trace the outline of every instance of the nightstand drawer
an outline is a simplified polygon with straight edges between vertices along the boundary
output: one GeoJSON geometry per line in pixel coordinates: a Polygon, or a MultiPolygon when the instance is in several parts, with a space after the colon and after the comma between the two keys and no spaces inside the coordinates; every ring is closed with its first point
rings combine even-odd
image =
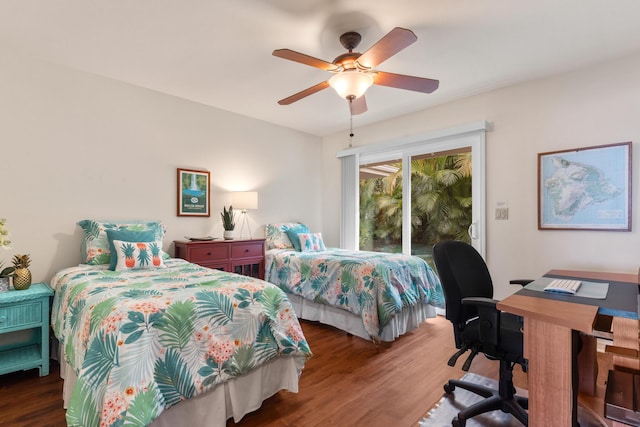
{"type": "Polygon", "coordinates": [[[231,258],[233,259],[237,258],[256,257],[263,257],[263,244],[261,241],[259,244],[253,243],[238,244],[231,247],[231,258]]]}
{"type": "Polygon", "coordinates": [[[0,307],[0,331],[7,329],[35,323],[40,323],[42,320],[42,305],[39,301],[35,303],[17,304],[16,305],[0,307]]]}
{"type": "Polygon", "coordinates": [[[196,263],[205,261],[220,260],[225,260],[229,258],[227,246],[213,245],[201,245],[199,246],[190,248],[190,261],[196,263]]]}

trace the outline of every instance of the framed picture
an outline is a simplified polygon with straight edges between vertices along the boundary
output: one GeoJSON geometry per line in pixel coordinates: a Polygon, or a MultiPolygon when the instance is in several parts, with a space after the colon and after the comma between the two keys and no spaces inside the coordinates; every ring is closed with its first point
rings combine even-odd
{"type": "Polygon", "coordinates": [[[177,168],[177,216],[197,216],[210,217],[210,172],[177,168]]]}
{"type": "Polygon", "coordinates": [[[613,144],[542,153],[538,153],[538,229],[571,230],[596,230],[631,231],[631,205],[632,183],[631,142],[613,144]]]}

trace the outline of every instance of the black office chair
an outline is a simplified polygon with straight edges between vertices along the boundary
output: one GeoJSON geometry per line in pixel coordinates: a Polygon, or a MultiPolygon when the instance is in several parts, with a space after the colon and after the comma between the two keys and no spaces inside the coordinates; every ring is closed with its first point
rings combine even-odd
{"type": "MultiPolygon", "coordinates": [[[[499,390],[459,380],[451,379],[444,387],[446,394],[453,393],[457,386],[486,398],[481,401],[459,412],[452,422],[453,427],[464,427],[468,419],[480,414],[499,409],[512,415],[524,425],[528,425],[528,399],[515,395],[516,390],[513,384],[513,366],[518,363],[526,373],[527,363],[523,356],[522,318],[496,310],[497,301],[493,299],[493,287],[491,277],[483,258],[473,247],[463,242],[455,241],[444,241],[435,245],[433,249],[434,260],[444,291],[446,306],[446,318],[452,322],[456,347],[460,350],[450,358],[448,364],[453,367],[461,355],[470,350],[471,354],[464,363],[462,369],[467,372],[474,357],[479,353],[483,353],[487,358],[500,361],[499,390]]],[[[523,285],[529,282],[517,280],[509,282],[523,285]]]]}

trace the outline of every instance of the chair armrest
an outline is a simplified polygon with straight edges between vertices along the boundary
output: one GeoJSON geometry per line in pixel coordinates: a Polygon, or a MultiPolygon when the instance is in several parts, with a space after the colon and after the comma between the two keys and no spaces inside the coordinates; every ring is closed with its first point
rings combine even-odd
{"type": "Polygon", "coordinates": [[[467,305],[474,305],[478,307],[478,308],[483,307],[488,307],[497,310],[496,305],[498,301],[494,299],[483,297],[466,297],[461,300],[462,304],[467,305]]]}
{"type": "Polygon", "coordinates": [[[483,351],[490,354],[495,353],[495,348],[498,344],[500,328],[500,312],[496,307],[498,300],[484,297],[466,297],[461,300],[463,305],[472,305],[477,308],[480,339],[483,343],[493,347],[490,349],[486,347],[483,351]]]}
{"type": "Polygon", "coordinates": [[[515,284],[519,285],[524,286],[534,281],[530,279],[514,279],[509,281],[510,284],[515,284]]]}

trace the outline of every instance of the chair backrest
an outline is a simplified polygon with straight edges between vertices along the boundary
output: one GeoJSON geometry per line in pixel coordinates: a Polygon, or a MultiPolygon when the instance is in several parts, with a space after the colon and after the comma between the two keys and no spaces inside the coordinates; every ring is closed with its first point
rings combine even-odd
{"type": "Polygon", "coordinates": [[[486,264],[480,254],[469,244],[459,241],[444,241],[436,244],[433,249],[434,260],[444,292],[446,308],[446,318],[452,322],[455,330],[457,325],[463,326],[467,320],[477,316],[477,311],[474,307],[462,305],[461,300],[466,297],[482,297],[493,298],[493,289],[492,280],[486,264]]]}

